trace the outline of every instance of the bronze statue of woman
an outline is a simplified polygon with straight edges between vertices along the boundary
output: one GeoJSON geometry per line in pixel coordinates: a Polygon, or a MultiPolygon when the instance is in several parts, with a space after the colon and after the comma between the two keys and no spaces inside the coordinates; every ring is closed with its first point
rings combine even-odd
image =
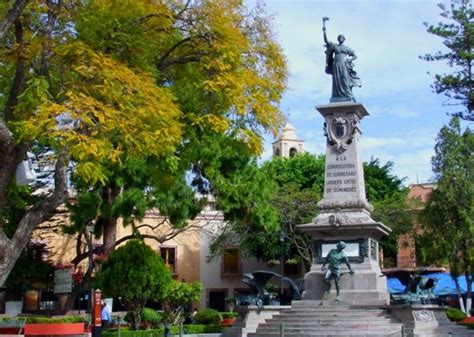
{"type": "MultiPolygon", "coordinates": [[[[357,74],[353,69],[352,61],[356,59],[357,57],[352,49],[344,45],[345,38],[342,34],[337,37],[338,44],[328,41],[326,33],[326,26],[323,24],[323,29],[324,41],[326,45],[326,73],[331,74],[333,79],[332,82],[332,94],[330,102],[334,102],[355,101],[354,97],[352,93],[352,88],[356,86],[360,87],[361,83],[357,74]]],[[[329,18],[323,18],[323,22],[324,23],[329,18]]]]}

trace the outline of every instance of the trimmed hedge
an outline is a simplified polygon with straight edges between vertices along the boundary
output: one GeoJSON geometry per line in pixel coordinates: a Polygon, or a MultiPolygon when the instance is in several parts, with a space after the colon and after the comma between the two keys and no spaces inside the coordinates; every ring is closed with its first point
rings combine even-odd
{"type": "MultiPolygon", "coordinates": [[[[222,331],[222,327],[218,325],[208,325],[192,324],[182,326],[185,334],[213,333],[219,333],[222,331]]],[[[164,333],[164,328],[145,330],[131,330],[127,331],[121,330],[121,337],[163,337],[164,333]]],[[[118,330],[108,330],[102,332],[102,337],[118,337],[118,330]]],[[[179,335],[179,326],[172,326],[170,333],[174,335],[179,335]]]]}
{"type": "MultiPolygon", "coordinates": [[[[121,330],[120,333],[121,337],[163,337],[164,335],[164,328],[157,328],[159,329],[141,330],[121,330]]],[[[102,334],[103,337],[117,337],[118,335],[118,331],[116,330],[114,331],[103,331],[102,334]]]]}
{"type": "Polygon", "coordinates": [[[194,318],[194,319],[198,324],[209,325],[217,325],[222,319],[222,317],[220,313],[216,310],[208,308],[197,312],[194,318]]]}
{"type": "Polygon", "coordinates": [[[23,327],[25,323],[26,320],[24,319],[10,318],[0,318],[0,328],[12,328],[23,327]]]}
{"type": "Polygon", "coordinates": [[[457,322],[462,320],[467,317],[466,316],[466,315],[462,310],[455,308],[454,308],[451,307],[446,310],[447,317],[452,321],[456,321],[457,322]]]}
{"type": "Polygon", "coordinates": [[[86,321],[86,318],[81,316],[66,316],[64,317],[58,318],[38,317],[27,317],[26,319],[26,323],[40,323],[44,324],[59,323],[81,323],[86,321]]]}
{"type": "Polygon", "coordinates": [[[64,323],[82,323],[87,321],[87,317],[81,316],[67,316],[54,318],[33,316],[31,317],[26,317],[10,318],[0,319],[0,326],[4,327],[9,326],[13,326],[24,325],[25,323],[32,324],[41,324],[64,323]]]}
{"type": "Polygon", "coordinates": [[[194,324],[190,324],[188,325],[184,325],[183,328],[185,334],[190,334],[209,333],[219,333],[222,331],[222,327],[219,325],[212,325],[194,324]]]}
{"type": "Polygon", "coordinates": [[[236,318],[238,315],[238,313],[236,312],[222,312],[221,314],[223,319],[236,318]]]}
{"type": "MultiPolygon", "coordinates": [[[[143,308],[141,312],[141,325],[143,325],[139,328],[150,329],[156,329],[164,320],[164,314],[153,309],[149,308],[143,308]]],[[[125,315],[124,320],[129,323],[131,322],[131,313],[129,312],[125,315]]]]}

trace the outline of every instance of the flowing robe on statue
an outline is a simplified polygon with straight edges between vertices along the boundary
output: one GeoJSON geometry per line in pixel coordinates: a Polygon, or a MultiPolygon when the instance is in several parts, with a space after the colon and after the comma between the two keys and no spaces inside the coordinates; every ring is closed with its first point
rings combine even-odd
{"type": "Polygon", "coordinates": [[[351,101],[355,101],[352,92],[352,87],[356,86],[360,87],[361,85],[360,80],[357,74],[353,69],[350,61],[347,56],[354,56],[354,51],[345,45],[329,42],[327,45],[327,61],[326,72],[332,75],[333,81],[331,102],[351,101]]]}

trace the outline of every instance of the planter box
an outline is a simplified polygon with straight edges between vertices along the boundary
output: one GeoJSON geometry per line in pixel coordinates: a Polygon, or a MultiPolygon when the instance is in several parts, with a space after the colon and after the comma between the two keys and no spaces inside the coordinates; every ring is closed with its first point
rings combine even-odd
{"type": "Polygon", "coordinates": [[[22,328],[16,327],[0,327],[0,335],[18,335],[21,329],[22,328]]]}
{"type": "Polygon", "coordinates": [[[38,323],[25,324],[24,333],[26,336],[31,335],[74,335],[85,334],[85,326],[84,321],[80,323],[52,323],[48,324],[38,323]]]}
{"type": "Polygon", "coordinates": [[[231,326],[235,323],[236,319],[237,318],[223,318],[221,322],[221,325],[224,326],[231,326]]]}

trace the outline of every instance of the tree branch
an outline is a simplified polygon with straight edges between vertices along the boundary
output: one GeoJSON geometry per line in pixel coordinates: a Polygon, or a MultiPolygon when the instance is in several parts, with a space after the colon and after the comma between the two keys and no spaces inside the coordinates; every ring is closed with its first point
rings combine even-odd
{"type": "Polygon", "coordinates": [[[0,24],[0,40],[3,40],[7,32],[10,27],[21,15],[24,9],[29,2],[31,0],[16,0],[13,5],[9,10],[7,13],[6,17],[4,19],[0,24]]]}

